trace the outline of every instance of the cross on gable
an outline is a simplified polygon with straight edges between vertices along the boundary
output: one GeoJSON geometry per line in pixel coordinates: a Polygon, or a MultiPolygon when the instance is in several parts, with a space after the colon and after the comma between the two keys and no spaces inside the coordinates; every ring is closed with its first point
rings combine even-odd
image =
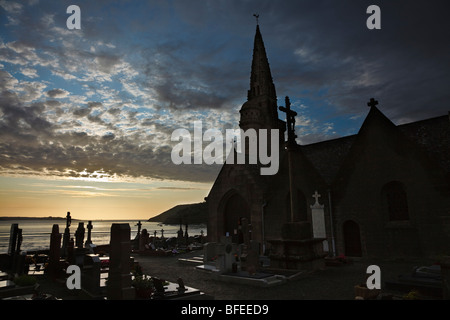
{"type": "Polygon", "coordinates": [[[317,192],[317,189],[314,194],[313,193],[312,197],[315,198],[315,203],[318,203],[318,198],[322,196],[317,192]]]}
{"type": "Polygon", "coordinates": [[[369,102],[366,104],[370,107],[376,107],[374,106],[378,105],[378,101],[373,98],[371,98],[369,102]]]}

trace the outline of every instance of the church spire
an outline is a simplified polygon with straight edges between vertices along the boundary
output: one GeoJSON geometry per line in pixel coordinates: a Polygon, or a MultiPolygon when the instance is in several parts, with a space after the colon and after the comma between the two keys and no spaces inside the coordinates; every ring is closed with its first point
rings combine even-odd
{"type": "MultiPolygon", "coordinates": [[[[240,123],[240,127],[245,130],[249,128],[258,129],[264,128],[267,129],[279,128],[279,122],[277,108],[277,98],[268,60],[264,44],[260,30],[258,20],[255,33],[250,80],[250,88],[247,94],[247,102],[245,102],[240,111],[241,115],[240,123]]],[[[259,19],[259,14],[254,16],[259,19]]]]}
{"type": "Polygon", "coordinates": [[[255,37],[254,42],[253,55],[250,82],[250,89],[248,92],[248,100],[260,96],[266,95],[271,98],[276,98],[276,93],[265,48],[261,33],[260,31],[259,24],[257,24],[255,37]]]}

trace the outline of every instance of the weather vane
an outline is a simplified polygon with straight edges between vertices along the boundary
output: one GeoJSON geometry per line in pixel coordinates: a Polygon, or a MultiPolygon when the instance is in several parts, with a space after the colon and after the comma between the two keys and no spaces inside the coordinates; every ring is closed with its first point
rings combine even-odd
{"type": "Polygon", "coordinates": [[[256,19],[257,25],[259,25],[259,14],[253,14],[253,15],[256,19]]]}

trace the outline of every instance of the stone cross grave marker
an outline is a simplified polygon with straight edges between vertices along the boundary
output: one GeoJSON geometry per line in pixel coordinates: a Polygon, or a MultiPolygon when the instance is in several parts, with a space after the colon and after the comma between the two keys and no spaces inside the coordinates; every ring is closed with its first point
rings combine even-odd
{"type": "Polygon", "coordinates": [[[93,228],[92,221],[88,221],[87,227],[86,227],[88,231],[87,235],[87,239],[85,243],[85,247],[89,247],[90,244],[92,244],[91,235],[91,231],[93,228]]]}

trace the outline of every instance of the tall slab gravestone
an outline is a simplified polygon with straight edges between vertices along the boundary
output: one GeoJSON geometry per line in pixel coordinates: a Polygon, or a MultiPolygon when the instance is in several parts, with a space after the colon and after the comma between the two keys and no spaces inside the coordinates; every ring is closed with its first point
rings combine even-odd
{"type": "Polygon", "coordinates": [[[50,238],[49,259],[49,263],[47,269],[48,274],[52,277],[56,277],[58,275],[60,263],[61,245],[61,240],[62,236],[59,232],[59,226],[58,224],[54,224],[52,228],[52,230],[50,238]]]}
{"type": "Polygon", "coordinates": [[[70,239],[70,231],[71,219],[70,212],[67,212],[66,221],[66,226],[63,237],[63,242],[61,251],[61,255],[64,257],[68,256],[67,255],[67,249],[70,239]]]}
{"type": "Polygon", "coordinates": [[[75,246],[79,248],[83,248],[83,245],[85,233],[84,223],[80,221],[77,229],[75,233],[75,246]]]}
{"type": "Polygon", "coordinates": [[[131,284],[130,264],[131,242],[131,235],[129,223],[113,223],[111,227],[110,254],[110,263],[107,290],[107,298],[110,300],[129,300],[135,298],[135,291],[131,284]]]}
{"type": "Polygon", "coordinates": [[[16,251],[17,242],[18,234],[18,224],[16,223],[12,224],[11,223],[10,233],[10,237],[8,250],[8,254],[13,256],[16,251]]]}
{"type": "Polygon", "coordinates": [[[314,238],[324,238],[323,245],[323,251],[328,253],[329,249],[328,242],[326,239],[326,231],[325,222],[324,205],[319,204],[318,198],[322,196],[316,191],[312,197],[315,198],[315,204],[310,206],[312,215],[312,219],[313,235],[314,238]]]}

